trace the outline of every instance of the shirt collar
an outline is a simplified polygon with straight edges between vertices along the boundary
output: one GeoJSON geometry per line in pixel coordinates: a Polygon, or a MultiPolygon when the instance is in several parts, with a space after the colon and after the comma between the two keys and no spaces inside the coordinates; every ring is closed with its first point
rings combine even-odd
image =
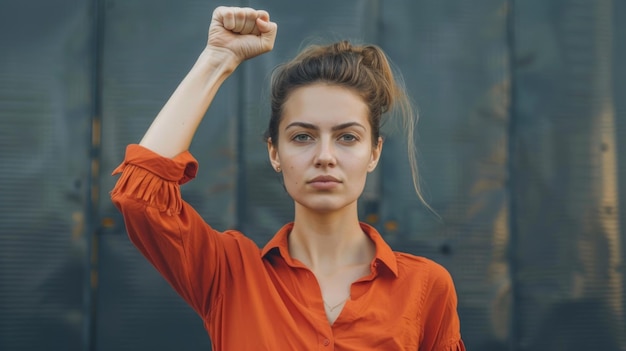
{"type": "MultiPolygon", "coordinates": [[[[396,277],[398,276],[398,272],[396,256],[390,247],[375,228],[362,222],[361,221],[360,225],[365,234],[375,243],[376,253],[372,263],[379,273],[380,265],[377,263],[381,263],[396,277]]],[[[288,245],[288,236],[293,227],[293,221],[283,226],[267,244],[266,244],[261,253],[263,258],[270,254],[278,253],[290,265],[294,266],[295,263],[289,254],[288,245]]]]}

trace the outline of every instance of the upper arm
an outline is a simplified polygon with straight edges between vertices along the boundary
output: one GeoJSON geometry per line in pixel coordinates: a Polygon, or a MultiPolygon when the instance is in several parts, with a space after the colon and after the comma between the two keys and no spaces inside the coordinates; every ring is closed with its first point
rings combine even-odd
{"type": "Polygon", "coordinates": [[[211,228],[191,206],[182,200],[179,185],[194,177],[197,164],[191,155],[187,153],[182,154],[173,159],[165,158],[137,145],[128,147],[125,161],[118,169],[122,174],[111,194],[112,201],[123,215],[125,224],[130,240],[174,288],[201,316],[205,316],[211,307],[211,303],[223,290],[230,265],[226,261],[227,257],[239,254],[239,252],[227,253],[230,248],[238,249],[236,245],[229,245],[228,241],[235,240],[232,235],[224,235],[211,228]]]}
{"type": "Polygon", "coordinates": [[[202,316],[206,315],[215,296],[219,295],[220,287],[219,277],[225,276],[219,272],[229,267],[222,263],[222,256],[218,253],[223,252],[222,235],[208,226],[190,206],[183,202],[181,213],[172,214],[147,205],[135,199],[129,199],[124,195],[116,194],[111,197],[123,215],[127,232],[131,241],[143,255],[184,299],[202,316]]]}

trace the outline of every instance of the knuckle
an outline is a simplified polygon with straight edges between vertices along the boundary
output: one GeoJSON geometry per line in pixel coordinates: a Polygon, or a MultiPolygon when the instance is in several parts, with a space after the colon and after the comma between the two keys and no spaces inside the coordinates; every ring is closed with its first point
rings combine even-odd
{"type": "Polygon", "coordinates": [[[213,13],[214,17],[216,15],[221,15],[223,16],[227,11],[227,7],[223,6],[218,6],[218,7],[214,9],[213,13]]]}

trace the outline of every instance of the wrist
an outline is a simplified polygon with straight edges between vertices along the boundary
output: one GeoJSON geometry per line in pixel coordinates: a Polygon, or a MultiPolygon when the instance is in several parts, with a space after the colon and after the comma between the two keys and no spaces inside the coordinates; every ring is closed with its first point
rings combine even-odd
{"type": "Polygon", "coordinates": [[[200,55],[198,62],[212,71],[217,71],[227,75],[231,74],[241,62],[234,53],[227,49],[216,47],[207,46],[200,55]]]}

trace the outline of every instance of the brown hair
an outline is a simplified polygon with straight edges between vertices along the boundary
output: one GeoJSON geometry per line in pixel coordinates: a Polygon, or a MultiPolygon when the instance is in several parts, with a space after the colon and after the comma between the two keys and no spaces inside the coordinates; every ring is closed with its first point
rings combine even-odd
{"type": "Polygon", "coordinates": [[[414,139],[414,133],[417,117],[400,80],[396,77],[383,50],[376,45],[353,45],[347,40],[328,45],[311,45],[292,60],[277,67],[271,77],[271,115],[268,128],[265,134],[267,140],[277,145],[278,141],[278,127],[281,120],[284,103],[296,88],[320,82],[346,87],[357,93],[368,106],[370,123],[372,130],[372,142],[375,146],[380,135],[381,120],[384,114],[393,110],[397,111],[402,116],[404,129],[407,134],[407,148],[414,187],[418,197],[424,205],[434,212],[425,200],[420,190],[414,139]]]}

